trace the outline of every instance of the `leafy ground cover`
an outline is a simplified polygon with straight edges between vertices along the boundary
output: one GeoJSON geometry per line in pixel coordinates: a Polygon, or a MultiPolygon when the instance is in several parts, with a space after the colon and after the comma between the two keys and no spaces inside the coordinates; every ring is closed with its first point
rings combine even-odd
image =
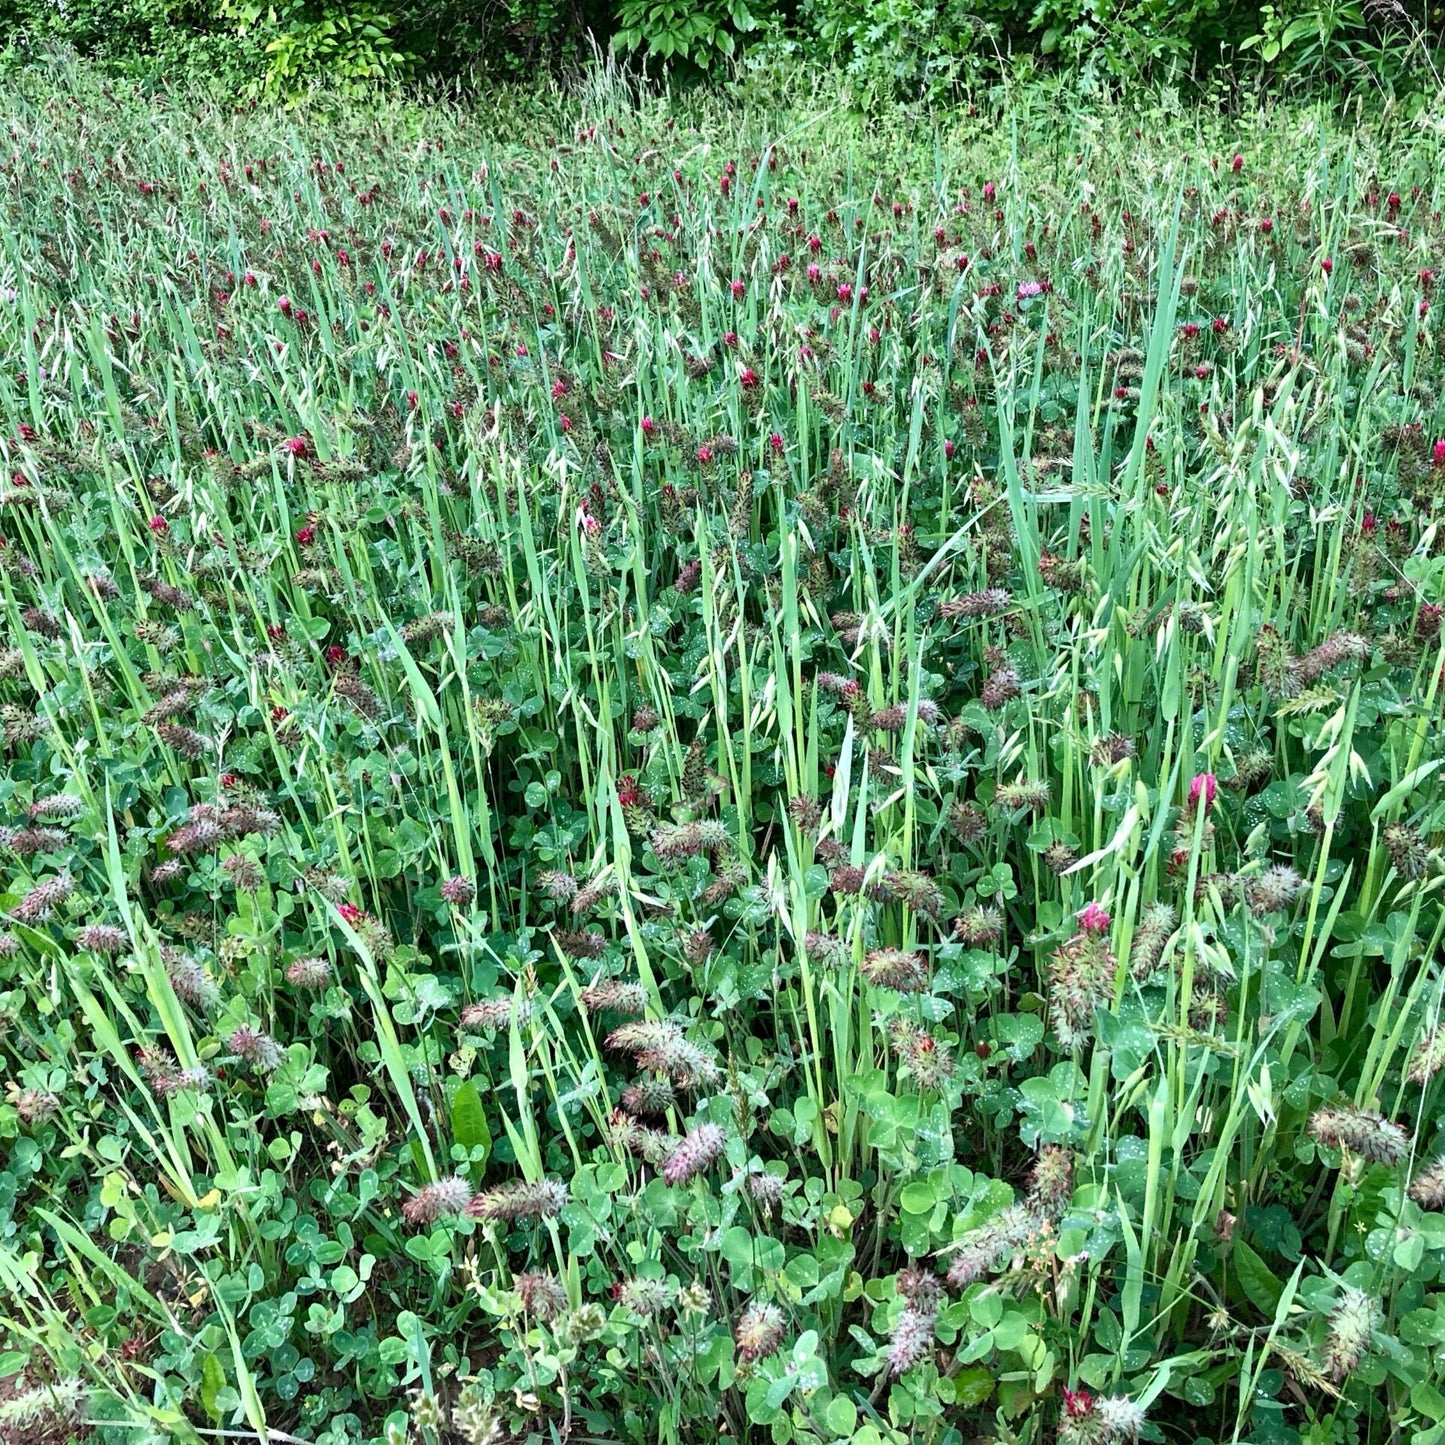
{"type": "Polygon", "coordinates": [[[723,99],[633,99],[602,80],[574,99],[508,96],[483,109],[240,116],[72,73],[6,93],[0,256],[3,817],[0,1434],[8,1441],[270,1438],[313,1442],[664,1441],[1438,1441],[1445,1437],[1440,789],[1445,436],[1436,290],[1445,256],[1439,138],[1429,126],[1342,125],[1304,109],[1233,120],[1158,103],[1069,113],[1023,92],[990,114],[856,118],[762,78],[723,99]]]}

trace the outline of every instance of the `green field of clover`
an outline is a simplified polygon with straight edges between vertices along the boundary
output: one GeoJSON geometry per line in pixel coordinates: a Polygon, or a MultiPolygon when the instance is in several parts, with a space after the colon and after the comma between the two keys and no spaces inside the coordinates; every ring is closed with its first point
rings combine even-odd
{"type": "Polygon", "coordinates": [[[0,1439],[7,1445],[243,1440],[330,1445],[799,1442],[803,1445],[1303,1445],[1445,1442],[1445,911],[1445,535],[1445,142],[1436,123],[1290,107],[1234,116],[1169,95],[1074,106],[1022,89],[950,113],[850,112],[827,87],[767,72],[693,97],[634,92],[604,69],[575,91],[245,112],[79,70],[16,77],[0,99],[0,1439]]]}

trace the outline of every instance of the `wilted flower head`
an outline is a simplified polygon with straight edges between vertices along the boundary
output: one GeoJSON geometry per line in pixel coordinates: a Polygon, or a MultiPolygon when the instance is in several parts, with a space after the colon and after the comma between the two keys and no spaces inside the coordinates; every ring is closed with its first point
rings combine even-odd
{"type": "Polygon", "coordinates": [[[478,1193],[471,1199],[466,1212],[476,1219],[514,1221],[532,1217],[551,1217],[559,1213],[567,1199],[566,1186],[559,1182],[545,1179],[534,1183],[523,1180],[513,1181],[478,1193]]]}
{"type": "Polygon", "coordinates": [[[243,1025],[232,1032],[225,1041],[228,1052],[259,1071],[269,1072],[279,1067],[284,1057],[283,1051],[272,1037],[248,1025],[243,1025]]]}
{"type": "Polygon", "coordinates": [[[617,1301],[633,1313],[647,1319],[662,1313],[673,1306],[677,1298],[677,1287],[667,1280],[637,1277],[621,1282],[614,1290],[617,1301]]]}
{"type": "Polygon", "coordinates": [[[546,1322],[558,1317],[566,1307],[567,1299],[565,1290],[560,1282],[552,1274],[544,1272],[525,1272],[515,1277],[514,1285],[522,1300],[523,1308],[539,1320],[546,1322]]]}
{"type": "Polygon", "coordinates": [[[15,917],[24,923],[35,923],[47,918],[71,896],[75,888],[75,879],[67,872],[61,872],[32,887],[19,901],[12,910],[15,917]]]}
{"type": "Polygon", "coordinates": [[[754,1302],[745,1309],[739,1319],[735,1331],[735,1339],[739,1361],[750,1362],[769,1357],[777,1351],[781,1343],[784,1326],[784,1317],[780,1308],[770,1303],[754,1302]]]}
{"type": "Polygon", "coordinates": [[[864,959],[861,970],[870,983],[902,992],[915,992],[923,989],[927,976],[926,964],[919,954],[895,948],[882,948],[870,952],[864,959]]]}
{"type": "Polygon", "coordinates": [[[1329,1330],[1322,1353],[1322,1360],[1327,1378],[1339,1384],[1353,1373],[1369,1346],[1372,1333],[1380,1317],[1379,1304],[1373,1297],[1354,1287],[1345,1287],[1329,1317],[1329,1330]]]}
{"type": "Polygon", "coordinates": [[[1277,865],[1266,869],[1259,874],[1244,880],[1244,898],[1250,912],[1257,916],[1285,910],[1292,904],[1304,886],[1300,875],[1288,865],[1277,865]]]}
{"type": "Polygon", "coordinates": [[[1401,1127],[1377,1114],[1346,1104],[1321,1106],[1310,1119],[1310,1132],[1319,1143],[1329,1148],[1347,1151],[1371,1162],[1394,1165],[1403,1159],[1408,1149],[1409,1138],[1401,1127]]]}
{"type": "Polygon", "coordinates": [[[1433,1211],[1445,1211],[1445,1154],[1441,1154],[1427,1167],[1418,1173],[1409,1186],[1408,1196],[1422,1208],[1433,1211]]]}
{"type": "Polygon", "coordinates": [[[726,1146],[726,1133],[721,1127],[713,1124],[703,1124],[688,1133],[678,1144],[663,1166],[663,1177],[669,1185],[683,1185],[703,1172],[722,1156],[726,1146]]]}
{"type": "Polygon", "coordinates": [[[79,930],[76,936],[77,946],[89,951],[107,955],[117,955],[129,946],[129,936],[125,930],[114,925],[102,924],[91,924],[79,930]]]}
{"type": "Polygon", "coordinates": [[[295,960],[287,967],[285,976],[288,982],[297,987],[311,989],[325,988],[331,979],[331,966],[329,960],[322,956],[306,956],[295,960]]]}
{"type": "Polygon", "coordinates": [[[645,1012],[648,1000],[647,992],[643,984],[615,979],[602,979],[581,990],[579,996],[582,1007],[590,1014],[605,1012],[636,1015],[645,1012]]]}
{"type": "Polygon", "coordinates": [[[1145,1407],[1124,1396],[1097,1397],[1094,1406],[1094,1414],[1105,1442],[1131,1441],[1137,1438],[1146,1421],[1145,1407]]]}
{"type": "Polygon", "coordinates": [[[474,883],[469,879],[460,875],[454,875],[443,881],[438,890],[442,899],[454,907],[463,908],[469,905],[477,895],[474,883]]]}
{"type": "Polygon", "coordinates": [[[462,1176],[450,1176],[427,1184],[402,1205],[402,1214],[406,1222],[414,1226],[430,1224],[442,1218],[458,1216],[464,1212],[472,1197],[472,1187],[462,1176]]]}

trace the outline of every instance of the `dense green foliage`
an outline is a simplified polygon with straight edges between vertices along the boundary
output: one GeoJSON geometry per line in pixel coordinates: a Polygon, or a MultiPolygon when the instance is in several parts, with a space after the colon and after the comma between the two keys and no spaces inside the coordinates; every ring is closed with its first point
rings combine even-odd
{"type": "Polygon", "coordinates": [[[1431,38],[1442,17],[1424,0],[1288,0],[1264,7],[1235,0],[865,0],[497,0],[480,6],[458,0],[64,0],[0,0],[0,58],[35,61],[66,47],[140,74],[202,77],[245,95],[292,98],[319,84],[350,93],[404,80],[501,78],[571,70],[597,46],[610,47],[641,65],[683,76],[714,74],[726,63],[783,57],[841,67],[865,102],[893,96],[941,100],[1023,64],[1056,69],[1090,89],[1149,78],[1197,76],[1219,63],[1264,65],[1268,74],[1412,89],[1431,74],[1431,38]]]}
{"type": "Polygon", "coordinates": [[[504,95],[482,109],[242,115],[74,72],[9,88],[0,192],[0,610],[0,909],[0,1436],[16,1442],[200,1440],[213,1428],[333,1445],[548,1440],[853,1442],[1414,1441],[1445,1439],[1445,1103],[1441,1096],[1445,425],[1437,279],[1445,262],[1441,141],[1429,122],[1338,130],[1312,111],[1202,123],[1161,102],[1067,110],[1033,90],[937,129],[903,110],[855,123],[826,93],[761,76],[717,99],[634,99],[600,74],[578,101],[504,95]]]}

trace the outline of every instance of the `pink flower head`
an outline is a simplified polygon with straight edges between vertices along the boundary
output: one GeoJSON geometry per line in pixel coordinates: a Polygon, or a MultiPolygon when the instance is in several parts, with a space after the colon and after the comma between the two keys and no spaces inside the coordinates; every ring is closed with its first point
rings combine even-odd
{"type": "Polygon", "coordinates": [[[645,438],[650,438],[656,433],[657,427],[654,419],[650,416],[644,416],[641,420],[640,425],[640,429],[645,438]]]}
{"type": "Polygon", "coordinates": [[[308,524],[296,531],[295,536],[298,544],[304,547],[309,546],[314,542],[315,530],[314,525],[308,524]]]}
{"type": "Polygon", "coordinates": [[[1321,261],[1321,269],[1324,275],[1328,277],[1332,273],[1333,267],[1332,259],[1327,257],[1321,261]]]}
{"type": "Polygon", "coordinates": [[[301,434],[288,438],[282,445],[282,449],[291,457],[298,460],[304,460],[309,454],[309,444],[307,438],[301,434]]]}
{"type": "Polygon", "coordinates": [[[345,648],[338,644],[331,644],[325,651],[325,658],[328,665],[334,669],[339,667],[346,661],[346,653],[345,648]]]}
{"type": "Polygon", "coordinates": [[[1434,444],[1432,458],[1434,467],[1445,467],[1445,439],[1440,439],[1434,444]]]}
{"type": "Polygon", "coordinates": [[[784,449],[785,444],[784,439],[781,434],[777,432],[770,433],[769,442],[771,450],[776,454],[781,454],[784,449]]]}
{"type": "Polygon", "coordinates": [[[1074,1418],[1081,1418],[1089,1415],[1093,1408],[1093,1398],[1086,1390],[1072,1391],[1065,1388],[1063,1392],[1066,1414],[1074,1418]]]}
{"type": "Polygon", "coordinates": [[[706,445],[698,447],[696,457],[699,463],[705,464],[709,463],[713,460],[714,454],[712,449],[706,445]]]}
{"type": "Polygon", "coordinates": [[[983,188],[983,197],[985,201],[991,202],[995,199],[996,193],[996,188],[994,182],[987,182],[983,188]]]}
{"type": "Polygon", "coordinates": [[[751,389],[759,386],[759,379],[758,375],[754,369],[750,367],[745,367],[740,374],[740,382],[744,389],[751,389]]]}
{"type": "Polygon", "coordinates": [[[837,295],[839,300],[843,302],[847,302],[851,300],[853,295],[853,289],[850,283],[845,282],[839,284],[837,288],[837,295]]]}
{"type": "Polygon", "coordinates": [[[809,263],[807,270],[807,276],[810,283],[815,283],[821,278],[821,267],[816,263],[809,263]]]}
{"type": "Polygon", "coordinates": [[[1096,903],[1090,902],[1077,916],[1077,924],[1081,931],[1088,933],[1104,933],[1109,929],[1111,920],[1110,915],[1096,903]]]}
{"type": "Polygon", "coordinates": [[[147,525],[152,533],[158,536],[165,536],[169,530],[168,521],[162,516],[158,514],[150,518],[147,525]]]}
{"type": "Polygon", "coordinates": [[[746,287],[744,282],[740,279],[733,279],[730,284],[731,293],[735,299],[740,299],[746,294],[746,287]]]}
{"type": "Polygon", "coordinates": [[[338,905],[338,913],[348,923],[353,925],[362,920],[365,916],[363,912],[357,905],[348,902],[338,905]]]}
{"type": "Polygon", "coordinates": [[[944,454],[946,459],[950,460],[955,456],[956,446],[954,441],[950,439],[946,439],[944,443],[944,454]]]}
{"type": "Polygon", "coordinates": [[[1017,299],[1021,301],[1039,296],[1043,291],[1042,284],[1035,280],[1022,282],[1017,288],[1017,299]]]}
{"type": "Polygon", "coordinates": [[[1235,154],[1231,163],[1231,171],[1237,174],[1242,170],[1244,162],[1243,154],[1235,154]]]}
{"type": "Polygon", "coordinates": [[[1190,806],[1197,806],[1202,799],[1206,809],[1214,803],[1217,793],[1217,782],[1216,775],[1210,772],[1197,775],[1191,780],[1188,796],[1190,806]]]}
{"type": "Polygon", "coordinates": [[[289,297],[283,295],[278,301],[278,308],[283,315],[289,316],[292,311],[292,303],[289,297]]]}

